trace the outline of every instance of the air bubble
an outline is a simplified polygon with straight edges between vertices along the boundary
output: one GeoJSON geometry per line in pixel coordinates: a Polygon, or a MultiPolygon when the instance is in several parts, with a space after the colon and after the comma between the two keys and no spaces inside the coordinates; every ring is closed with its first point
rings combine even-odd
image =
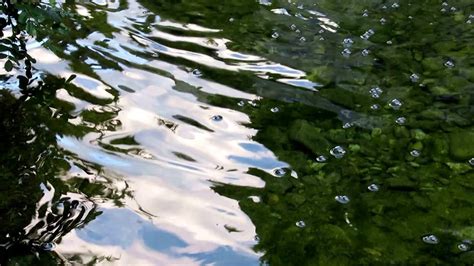
{"type": "Polygon", "coordinates": [[[406,122],[406,118],[404,117],[400,117],[396,119],[395,122],[399,125],[404,125],[406,122]]]}
{"type": "Polygon", "coordinates": [[[415,157],[419,157],[421,154],[421,152],[417,150],[412,150],[410,153],[411,156],[415,157]]]}
{"type": "Polygon", "coordinates": [[[279,34],[276,32],[275,32],[272,34],[272,38],[276,39],[279,38],[279,34]]]}
{"type": "Polygon", "coordinates": [[[350,202],[350,200],[348,196],[344,195],[339,195],[335,197],[335,200],[340,203],[342,204],[346,204],[350,202]]]}
{"type": "Polygon", "coordinates": [[[444,65],[445,67],[449,68],[453,68],[455,66],[454,62],[453,62],[450,60],[449,60],[445,62],[444,65]]]}
{"type": "Polygon", "coordinates": [[[439,242],[438,238],[434,235],[427,235],[422,238],[422,241],[428,244],[430,244],[434,245],[439,243],[439,242]]]}
{"type": "Polygon", "coordinates": [[[392,45],[393,43],[393,42],[389,40],[390,41],[385,42],[389,45],[392,45]]]}
{"type": "Polygon", "coordinates": [[[197,77],[201,77],[202,75],[201,71],[197,69],[194,69],[192,72],[193,75],[197,77]]]}
{"type": "Polygon", "coordinates": [[[47,243],[43,243],[41,246],[42,249],[46,251],[50,251],[54,250],[55,246],[55,244],[51,242],[45,242],[47,243]]]}
{"type": "Polygon", "coordinates": [[[300,220],[301,221],[296,222],[296,226],[300,228],[304,228],[306,225],[304,221],[300,220]]]}
{"type": "Polygon", "coordinates": [[[362,53],[363,56],[368,56],[370,52],[368,49],[363,49],[361,53],[362,53]]]}
{"type": "Polygon", "coordinates": [[[368,30],[364,33],[364,34],[360,36],[362,39],[367,40],[373,35],[375,34],[374,30],[370,29],[368,30]]]}
{"type": "Polygon", "coordinates": [[[470,246],[464,243],[462,243],[457,246],[457,247],[459,250],[464,252],[469,250],[470,247],[468,247],[470,246]]]}
{"type": "Polygon", "coordinates": [[[220,115],[215,115],[211,117],[211,121],[212,120],[216,122],[222,121],[223,119],[224,118],[220,115]]]}
{"type": "Polygon", "coordinates": [[[402,102],[398,99],[393,99],[389,104],[390,107],[395,110],[399,110],[402,105],[402,102]]]}
{"type": "Polygon", "coordinates": [[[379,189],[378,185],[374,184],[372,184],[368,186],[368,190],[372,192],[376,192],[380,190],[379,189]]]}
{"type": "Polygon", "coordinates": [[[140,151],[138,155],[145,159],[153,159],[153,155],[145,151],[140,151]]]}
{"type": "Polygon", "coordinates": [[[386,19],[384,18],[382,18],[378,21],[383,25],[386,23],[386,19]]]}
{"type": "Polygon", "coordinates": [[[343,157],[346,153],[345,149],[344,148],[340,146],[337,146],[335,147],[330,150],[330,154],[334,156],[335,158],[339,159],[343,157]]]}
{"type": "Polygon", "coordinates": [[[286,174],[286,170],[282,168],[277,168],[279,169],[276,169],[273,171],[274,175],[278,177],[282,177],[286,174]]]}
{"type": "Polygon", "coordinates": [[[327,158],[323,155],[319,156],[316,158],[317,163],[318,162],[321,163],[323,163],[327,161],[327,158]]]}
{"type": "Polygon", "coordinates": [[[341,53],[343,56],[348,57],[350,56],[352,52],[347,48],[345,48],[341,53]]]}
{"type": "Polygon", "coordinates": [[[301,42],[306,42],[306,38],[304,37],[302,37],[298,40],[301,42]]]}
{"type": "Polygon", "coordinates": [[[344,47],[351,47],[354,42],[352,39],[348,38],[347,38],[343,40],[343,43],[344,47]]]}
{"type": "Polygon", "coordinates": [[[370,105],[372,106],[370,107],[372,110],[376,110],[380,109],[380,105],[376,104],[372,104],[374,105],[370,105]]]}
{"type": "Polygon", "coordinates": [[[291,30],[295,31],[297,28],[298,27],[294,24],[293,23],[290,27],[291,30]]]}
{"type": "Polygon", "coordinates": [[[380,96],[383,92],[384,91],[380,88],[378,87],[374,87],[370,89],[369,93],[370,93],[372,98],[380,98],[380,96]]]}
{"type": "Polygon", "coordinates": [[[260,203],[261,202],[261,198],[258,196],[249,196],[249,200],[250,199],[255,203],[260,203]]]}
{"type": "Polygon", "coordinates": [[[245,104],[245,102],[243,101],[239,101],[237,105],[241,107],[243,107],[245,104]]]}
{"type": "Polygon", "coordinates": [[[420,77],[415,73],[414,73],[410,76],[410,80],[415,83],[419,81],[420,77]]]}
{"type": "Polygon", "coordinates": [[[393,3],[392,6],[392,8],[399,8],[399,4],[397,3],[393,3]]]}
{"type": "Polygon", "coordinates": [[[252,106],[253,107],[257,107],[257,102],[255,101],[248,101],[248,104],[252,106]]]}
{"type": "Polygon", "coordinates": [[[343,129],[347,129],[352,127],[353,125],[354,124],[347,122],[349,123],[344,123],[342,127],[343,129]]]}
{"type": "Polygon", "coordinates": [[[279,112],[279,108],[278,107],[274,107],[269,110],[274,113],[275,113],[279,112]]]}
{"type": "Polygon", "coordinates": [[[474,158],[470,158],[472,159],[469,159],[468,163],[472,166],[474,166],[474,158]]]}

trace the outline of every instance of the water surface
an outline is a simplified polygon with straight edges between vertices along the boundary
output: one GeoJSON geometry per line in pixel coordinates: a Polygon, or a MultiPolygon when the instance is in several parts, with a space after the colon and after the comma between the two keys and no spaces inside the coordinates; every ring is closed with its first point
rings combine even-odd
{"type": "Polygon", "coordinates": [[[474,135],[473,130],[474,52],[474,7],[470,1],[443,2],[439,1],[254,1],[144,1],[88,1],[57,3],[67,12],[62,21],[64,30],[40,31],[28,41],[27,52],[37,60],[29,92],[19,91],[15,75],[2,72],[2,105],[2,184],[0,243],[9,249],[5,256],[9,264],[50,263],[141,265],[317,265],[390,264],[459,265],[473,263],[474,214],[474,135]],[[69,83],[64,80],[73,74],[77,76],[69,83]]]}

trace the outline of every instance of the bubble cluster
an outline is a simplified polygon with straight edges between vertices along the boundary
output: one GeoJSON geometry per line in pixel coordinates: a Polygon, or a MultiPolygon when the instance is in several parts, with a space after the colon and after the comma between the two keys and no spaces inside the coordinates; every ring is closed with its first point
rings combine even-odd
{"type": "Polygon", "coordinates": [[[369,92],[372,98],[380,98],[380,97],[383,92],[383,90],[379,87],[374,87],[372,88],[371,88],[369,92]]]}

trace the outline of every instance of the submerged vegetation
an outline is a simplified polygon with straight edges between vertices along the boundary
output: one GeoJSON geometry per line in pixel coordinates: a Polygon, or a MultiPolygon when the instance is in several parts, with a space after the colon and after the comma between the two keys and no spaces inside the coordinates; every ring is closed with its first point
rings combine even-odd
{"type": "MultiPolygon", "coordinates": [[[[109,154],[139,155],[142,150],[128,147],[141,145],[132,135],[103,142],[104,134],[120,130],[119,109],[108,106],[119,102],[122,93],[135,93],[136,89],[123,85],[107,87],[110,99],[99,98],[73,83],[75,75],[66,80],[34,69],[35,59],[28,55],[27,42],[33,37],[56,56],[69,61],[72,72],[101,80],[94,67],[119,72],[132,67],[172,79],[175,91],[192,95],[197,103],[244,113],[250,118],[243,126],[257,130],[251,140],[264,145],[289,166],[270,170],[250,164],[247,174],[261,178],[266,183],[263,188],[212,181],[212,189],[222,196],[236,200],[255,226],[257,243],[253,249],[262,253],[260,263],[272,265],[469,265],[474,263],[474,87],[474,5],[469,1],[445,2],[434,0],[389,2],[385,1],[262,1],[249,0],[233,1],[138,1],[148,12],[143,21],[131,20],[128,36],[144,50],[120,46],[128,56],[125,60],[110,43],[121,31],[107,19],[108,9],[100,5],[86,4],[88,16],[79,15],[77,4],[67,0],[63,5],[8,0],[2,2],[0,53],[6,71],[1,77],[3,88],[0,94],[0,263],[32,263],[39,258],[42,262],[63,263],[67,260],[82,263],[97,263],[108,258],[97,256],[88,261],[72,254],[67,258],[50,252],[63,236],[100,216],[97,202],[111,202],[116,207],[125,207],[124,201],[134,197],[127,184],[120,189],[101,164],[88,161],[58,145],[58,139],[66,135],[81,139],[92,133],[97,134],[97,145],[109,154]],[[212,54],[213,38],[231,40],[227,46],[238,53],[248,53],[280,64],[276,66],[259,62],[244,70],[231,71],[185,58],[171,55],[168,48],[157,45],[158,55],[150,52],[148,43],[159,42],[192,53],[212,54]],[[153,24],[159,18],[177,23],[207,27],[188,34],[207,34],[206,47],[162,37],[139,38],[157,29],[166,34],[184,35],[185,30],[153,24]],[[173,77],[182,68],[194,76],[258,96],[254,101],[212,93],[173,77]],[[79,111],[75,105],[56,97],[59,90],[98,107],[79,111]],[[175,70],[155,68],[137,59],[154,57],[179,67],[175,70]],[[78,43],[93,33],[98,33],[93,48],[78,43]],[[94,179],[72,175],[72,168],[79,168],[94,179]],[[17,71],[14,79],[6,72],[17,71]],[[299,82],[291,84],[288,76],[299,82]],[[299,78],[300,71],[308,75],[299,78]]],[[[211,136],[215,131],[203,122],[173,112],[174,122],[158,120],[174,133],[180,124],[191,125],[211,136]]],[[[179,159],[191,164],[201,161],[184,153],[172,151],[179,159]]],[[[236,56],[225,61],[227,68],[241,65],[236,56]]],[[[215,123],[224,123],[228,117],[216,114],[210,118],[215,123]]],[[[229,234],[240,234],[240,228],[224,225],[229,234]]],[[[127,1],[119,1],[117,10],[127,10],[127,1]]]]}

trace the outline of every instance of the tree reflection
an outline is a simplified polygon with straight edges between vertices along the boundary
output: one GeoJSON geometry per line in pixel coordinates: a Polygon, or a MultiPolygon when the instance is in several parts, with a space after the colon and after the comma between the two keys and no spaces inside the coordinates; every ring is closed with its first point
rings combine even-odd
{"type": "Polygon", "coordinates": [[[81,161],[60,148],[57,143],[57,137],[72,131],[77,135],[83,135],[91,129],[73,125],[67,122],[71,117],[68,104],[57,100],[54,94],[58,88],[72,86],[63,79],[47,76],[35,86],[28,87],[19,98],[7,90],[0,91],[0,167],[0,256],[2,265],[10,260],[26,262],[36,257],[27,255],[39,252],[38,258],[42,261],[59,262],[62,257],[58,254],[43,251],[53,250],[55,243],[61,242],[61,237],[70,231],[92,220],[100,214],[91,198],[101,198],[111,200],[118,206],[124,198],[131,195],[126,185],[124,189],[114,189],[114,181],[104,177],[100,167],[81,161]],[[71,167],[77,168],[95,177],[102,176],[101,182],[79,176],[68,177],[71,167]]]}

